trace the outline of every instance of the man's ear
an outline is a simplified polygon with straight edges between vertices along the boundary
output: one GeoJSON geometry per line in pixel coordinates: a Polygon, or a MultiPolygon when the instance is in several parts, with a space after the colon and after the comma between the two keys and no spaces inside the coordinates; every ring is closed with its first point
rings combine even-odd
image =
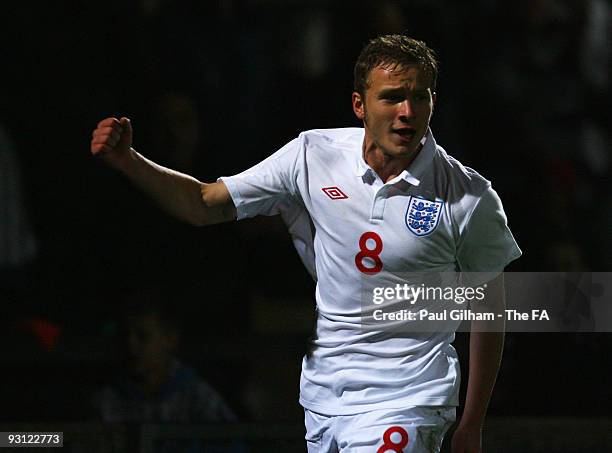
{"type": "Polygon", "coordinates": [[[364,101],[363,100],[361,94],[357,92],[353,92],[352,95],[352,104],[353,110],[358,119],[363,120],[365,119],[364,101]]]}

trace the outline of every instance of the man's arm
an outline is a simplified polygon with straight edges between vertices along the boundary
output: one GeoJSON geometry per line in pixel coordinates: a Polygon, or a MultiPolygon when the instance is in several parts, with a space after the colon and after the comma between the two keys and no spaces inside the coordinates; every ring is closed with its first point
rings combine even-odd
{"type": "Polygon", "coordinates": [[[132,148],[132,127],[128,118],[107,118],[99,123],[93,133],[91,144],[91,151],[93,155],[99,156],[113,168],[121,172],[135,185],[153,198],[166,212],[179,219],[198,226],[219,223],[236,219],[236,210],[226,186],[221,182],[205,184],[190,176],[161,166],[147,159],[132,148]]]}
{"type": "Polygon", "coordinates": [[[487,296],[483,305],[479,308],[471,307],[473,311],[481,311],[503,314],[501,318],[495,316],[495,321],[472,321],[470,336],[469,374],[465,407],[461,419],[452,439],[452,453],[481,453],[481,436],[487,409],[496,379],[502,356],[504,341],[505,319],[504,312],[505,306],[504,295],[503,274],[500,275],[487,284],[487,296]]]}

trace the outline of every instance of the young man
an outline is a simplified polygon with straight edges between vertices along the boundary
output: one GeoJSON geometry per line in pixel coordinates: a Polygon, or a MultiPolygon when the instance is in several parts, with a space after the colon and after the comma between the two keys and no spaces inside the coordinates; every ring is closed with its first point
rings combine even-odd
{"type": "MultiPolygon", "coordinates": [[[[437,61],[433,52],[424,43],[401,35],[387,35],[374,39],[362,50],[355,67],[355,88],[351,106],[365,127],[306,131],[264,161],[241,174],[208,184],[157,165],[131,149],[132,131],[128,118],[103,120],[94,131],[91,150],[148,193],[170,214],[199,226],[259,215],[283,214],[299,252],[309,271],[317,273],[317,328],[312,350],[303,360],[299,397],[305,411],[308,452],[438,452],[444,433],[453,421],[458,400],[459,372],[452,331],[415,333],[363,327],[361,306],[364,287],[393,287],[405,273],[460,271],[501,272],[506,264],[521,254],[507,226],[501,203],[488,181],[446,154],[436,143],[429,127],[436,96],[437,61]]],[[[503,332],[472,332],[470,343],[470,376],[464,413],[452,439],[454,453],[479,453],[482,426],[501,357],[503,332]]]]}

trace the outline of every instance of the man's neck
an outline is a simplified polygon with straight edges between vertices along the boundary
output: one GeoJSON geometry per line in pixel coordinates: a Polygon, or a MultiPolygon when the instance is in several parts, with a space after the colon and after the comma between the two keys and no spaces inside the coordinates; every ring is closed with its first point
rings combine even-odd
{"type": "Polygon", "coordinates": [[[408,156],[390,156],[374,143],[364,138],[363,149],[363,157],[365,161],[377,174],[384,183],[388,182],[399,175],[410,166],[422,148],[421,144],[415,152],[408,156]]]}

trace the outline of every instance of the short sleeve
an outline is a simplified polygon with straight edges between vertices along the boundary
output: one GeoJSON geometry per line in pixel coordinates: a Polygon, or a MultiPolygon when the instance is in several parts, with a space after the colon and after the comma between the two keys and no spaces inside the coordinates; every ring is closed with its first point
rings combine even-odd
{"type": "Polygon", "coordinates": [[[301,135],[287,144],[268,158],[251,168],[237,175],[219,178],[226,186],[237,210],[237,219],[239,220],[260,215],[278,215],[280,205],[292,197],[298,196],[298,191],[296,183],[303,153],[303,141],[301,135]]]}
{"type": "Polygon", "coordinates": [[[457,252],[457,261],[461,272],[502,272],[507,265],[522,254],[508,226],[507,219],[500,199],[496,192],[489,186],[478,201],[470,216],[460,237],[457,252]]]}

